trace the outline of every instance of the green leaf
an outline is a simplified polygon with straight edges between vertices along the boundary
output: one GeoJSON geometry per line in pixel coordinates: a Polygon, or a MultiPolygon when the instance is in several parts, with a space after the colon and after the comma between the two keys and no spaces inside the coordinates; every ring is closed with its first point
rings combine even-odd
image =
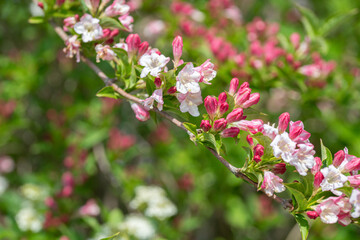
{"type": "Polygon", "coordinates": [[[205,144],[204,145],[209,147],[215,150],[219,155],[222,143],[216,140],[214,134],[208,133],[203,133],[202,136],[203,136],[203,140],[201,140],[201,143],[205,144]]]}
{"type": "Polygon", "coordinates": [[[88,148],[93,147],[93,146],[107,138],[108,134],[108,130],[106,129],[101,129],[97,130],[89,131],[87,135],[84,137],[82,142],[81,143],[81,147],[86,148],[88,148]]]}
{"type": "Polygon", "coordinates": [[[302,238],[302,240],[306,240],[308,236],[309,230],[309,225],[307,219],[301,214],[295,214],[294,216],[297,223],[298,223],[300,230],[302,238]]]}
{"type": "Polygon", "coordinates": [[[356,15],[358,12],[358,10],[357,9],[353,9],[349,11],[344,13],[338,13],[328,18],[320,28],[319,30],[319,34],[322,36],[325,36],[332,32],[331,31],[335,29],[346,21],[352,16],[356,15]]]}
{"type": "Polygon", "coordinates": [[[114,240],[119,239],[120,235],[120,232],[117,233],[109,237],[99,239],[102,240],[114,240]]]}
{"type": "Polygon", "coordinates": [[[31,24],[39,24],[44,22],[44,18],[42,17],[32,17],[27,21],[31,24]]]}
{"type": "Polygon", "coordinates": [[[259,144],[261,144],[264,148],[264,153],[263,158],[271,158],[273,155],[273,150],[270,145],[271,143],[271,139],[269,137],[265,136],[261,133],[258,133],[252,136],[252,137],[257,140],[259,144]]]}
{"type": "Polygon", "coordinates": [[[104,17],[106,18],[101,18],[100,23],[101,27],[106,28],[111,28],[118,29],[127,30],[120,22],[112,18],[110,18],[104,17]]]}
{"type": "Polygon", "coordinates": [[[319,20],[311,10],[296,4],[296,7],[300,12],[302,16],[302,18],[301,20],[303,24],[306,31],[310,38],[314,38],[317,34],[317,30],[319,25],[319,20]]]}
{"type": "Polygon", "coordinates": [[[114,87],[108,86],[105,87],[101,89],[101,90],[97,92],[96,96],[99,97],[106,97],[110,98],[117,99],[121,98],[121,95],[116,92],[113,88],[114,87]]]}
{"type": "Polygon", "coordinates": [[[297,206],[294,210],[295,211],[303,211],[307,209],[308,202],[303,193],[304,191],[304,186],[300,183],[287,183],[289,184],[284,184],[289,191],[291,192],[292,196],[296,203],[296,207],[297,206]]]}
{"type": "Polygon", "coordinates": [[[324,167],[326,167],[332,164],[333,159],[332,158],[332,154],[330,150],[326,147],[323,144],[322,140],[320,138],[321,150],[321,158],[324,165],[324,167]]]}
{"type": "Polygon", "coordinates": [[[304,194],[306,198],[307,198],[311,197],[313,192],[314,186],[314,175],[313,175],[310,173],[309,172],[306,176],[301,179],[301,181],[305,188],[304,194]]]}
{"type": "Polygon", "coordinates": [[[186,122],[183,123],[183,124],[186,129],[196,136],[197,134],[197,126],[194,124],[186,122]]]}

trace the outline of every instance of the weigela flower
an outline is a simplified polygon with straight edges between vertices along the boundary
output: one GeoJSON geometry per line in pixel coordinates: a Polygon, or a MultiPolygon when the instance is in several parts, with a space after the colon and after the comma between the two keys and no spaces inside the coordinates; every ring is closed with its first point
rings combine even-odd
{"type": "Polygon", "coordinates": [[[95,200],[93,199],[89,199],[86,203],[86,204],[81,207],[80,206],[79,213],[80,215],[85,216],[94,216],[94,217],[100,214],[100,209],[95,200]]]}
{"type": "Polygon", "coordinates": [[[279,193],[285,191],[285,187],[283,184],[283,180],[279,177],[277,176],[273,173],[269,171],[264,171],[264,179],[262,184],[261,187],[269,197],[273,196],[274,194],[274,192],[279,193]]]}
{"type": "Polygon", "coordinates": [[[318,205],[316,206],[315,210],[319,216],[322,222],[329,224],[333,224],[337,222],[338,222],[342,225],[347,225],[351,223],[350,214],[352,207],[347,197],[339,196],[341,197],[330,197],[325,200],[318,205]]]}
{"type": "Polygon", "coordinates": [[[255,119],[250,121],[246,120],[242,120],[237,122],[232,123],[233,126],[237,127],[241,130],[245,131],[249,131],[250,133],[255,134],[262,131],[263,129],[263,124],[262,120],[258,119],[255,119]]]}
{"type": "Polygon", "coordinates": [[[71,57],[76,56],[76,62],[80,62],[80,41],[78,40],[76,35],[75,35],[71,37],[66,41],[66,46],[63,50],[68,58],[73,58],[71,57]]]}
{"type": "Polygon", "coordinates": [[[140,76],[142,78],[146,77],[149,74],[155,77],[158,77],[160,73],[165,66],[169,62],[170,58],[163,55],[159,55],[156,53],[152,53],[150,54],[145,54],[140,58],[139,63],[142,66],[144,66],[140,76]]]}
{"type": "Polygon", "coordinates": [[[181,104],[180,105],[180,111],[184,113],[188,111],[191,115],[196,117],[200,115],[199,111],[198,110],[198,104],[199,106],[202,102],[201,91],[194,93],[188,93],[184,94],[180,93],[176,96],[181,104]]]}
{"type": "Polygon", "coordinates": [[[188,63],[179,73],[176,79],[177,80],[176,85],[177,90],[181,93],[183,94],[190,93],[196,93],[200,92],[200,87],[198,82],[200,81],[201,76],[199,72],[195,69],[192,63],[188,63]]]}
{"type": "Polygon", "coordinates": [[[88,42],[96,40],[102,38],[103,34],[103,30],[99,24],[99,19],[95,18],[88,14],[85,14],[81,17],[80,22],[75,23],[74,28],[75,32],[82,35],[82,41],[84,42],[88,42]]]}
{"type": "Polygon", "coordinates": [[[347,182],[347,177],[344,175],[342,173],[337,167],[336,169],[333,165],[329,165],[331,166],[322,169],[319,171],[323,174],[324,178],[324,179],[320,185],[323,191],[331,191],[336,195],[341,195],[342,193],[336,189],[343,187],[345,182],[347,182]]]}
{"type": "Polygon", "coordinates": [[[294,122],[290,121],[289,134],[289,136],[294,142],[299,143],[303,143],[307,142],[311,135],[310,133],[304,130],[304,123],[303,125],[302,121],[298,121],[294,122]]]}
{"type": "Polygon", "coordinates": [[[72,28],[76,23],[78,19],[78,15],[76,15],[72,17],[68,17],[63,20],[64,25],[63,27],[64,31],[68,31],[68,28],[72,28]]]}
{"type": "Polygon", "coordinates": [[[144,106],[146,110],[150,110],[153,109],[153,106],[155,100],[158,104],[157,105],[158,110],[162,111],[164,102],[163,99],[163,94],[162,89],[158,89],[153,92],[153,93],[150,97],[144,100],[144,106]]]}
{"type": "Polygon", "coordinates": [[[136,103],[132,103],[131,106],[131,107],[135,114],[136,118],[140,121],[147,121],[150,117],[150,115],[148,111],[142,106],[136,103]]]}
{"type": "Polygon", "coordinates": [[[198,67],[195,68],[195,70],[199,72],[201,76],[199,82],[203,82],[206,84],[212,84],[210,83],[209,83],[212,79],[216,77],[216,73],[217,73],[214,69],[214,63],[213,65],[210,61],[210,58],[203,63],[203,64],[198,67]]]}
{"type": "Polygon", "coordinates": [[[100,62],[100,59],[104,60],[113,61],[116,56],[115,52],[112,50],[111,49],[109,45],[106,45],[104,46],[100,44],[98,44],[95,46],[95,50],[97,54],[96,58],[96,62],[100,62]]]}
{"type": "Polygon", "coordinates": [[[304,176],[308,175],[307,174],[308,169],[312,169],[315,165],[316,163],[314,157],[315,151],[313,150],[314,146],[310,143],[305,143],[307,144],[299,144],[297,145],[298,149],[295,150],[293,155],[289,163],[291,165],[295,166],[296,170],[298,171],[300,175],[304,176]]]}
{"type": "Polygon", "coordinates": [[[133,30],[133,26],[132,24],[134,21],[133,17],[127,14],[125,15],[124,15],[118,18],[121,23],[127,30],[127,31],[132,32],[133,30]]]}
{"type": "Polygon", "coordinates": [[[268,137],[272,140],[274,140],[277,135],[279,134],[278,129],[279,128],[275,128],[275,124],[272,125],[266,124],[263,125],[263,129],[262,131],[263,135],[267,136],[268,137]]]}
{"type": "Polygon", "coordinates": [[[130,8],[126,3],[125,5],[125,0],[114,0],[114,1],[110,6],[105,9],[105,14],[110,17],[112,17],[120,15],[124,15],[128,13],[130,9],[130,8]]]}
{"type": "Polygon", "coordinates": [[[238,133],[239,134],[240,131],[241,130],[235,127],[231,127],[229,128],[228,128],[224,130],[220,133],[221,137],[226,138],[231,138],[229,137],[233,138],[237,137],[238,133]]]}
{"type": "Polygon", "coordinates": [[[294,152],[295,154],[296,143],[289,138],[289,134],[285,131],[284,133],[277,135],[274,139],[270,145],[273,149],[273,153],[275,157],[279,158],[281,157],[284,161],[289,163],[292,160],[293,156],[294,152]]]}

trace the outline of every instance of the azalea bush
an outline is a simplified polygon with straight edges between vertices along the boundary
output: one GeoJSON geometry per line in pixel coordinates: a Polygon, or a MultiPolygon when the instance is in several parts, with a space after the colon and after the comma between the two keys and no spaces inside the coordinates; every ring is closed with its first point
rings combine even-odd
{"type": "Polygon", "coordinates": [[[356,53],[358,33],[357,3],[347,2],[336,13],[337,1],[329,1],[327,11],[317,13],[324,7],[314,2],[308,6],[285,3],[273,6],[273,16],[266,18],[268,3],[238,4],[232,1],[167,2],[110,0],[59,1],[45,0],[33,2],[19,9],[11,2],[2,3],[3,18],[8,24],[4,27],[2,45],[5,52],[1,64],[1,108],[0,207],[1,211],[0,236],[5,239],[259,239],[308,239],[349,238],[359,234],[360,200],[360,160],[358,156],[358,96],[357,91],[359,72],[356,53]],[[35,25],[26,25],[26,31],[12,27],[27,22],[35,25]],[[350,44],[336,48],[345,38],[350,44]],[[341,31],[345,24],[351,26],[349,31],[341,31]]]}

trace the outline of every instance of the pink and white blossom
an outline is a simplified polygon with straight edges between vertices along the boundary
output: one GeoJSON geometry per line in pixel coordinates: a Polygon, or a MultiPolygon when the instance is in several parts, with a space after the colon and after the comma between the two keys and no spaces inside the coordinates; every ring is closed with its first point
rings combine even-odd
{"type": "Polygon", "coordinates": [[[147,53],[142,56],[139,61],[139,64],[144,67],[141,73],[140,77],[143,78],[147,76],[150,73],[151,76],[158,77],[163,68],[164,68],[171,58],[167,57],[163,56],[165,55],[160,55],[156,53],[147,54],[149,53],[147,53]]]}
{"type": "Polygon", "coordinates": [[[200,88],[199,83],[201,76],[199,72],[195,69],[192,63],[188,63],[179,73],[176,79],[177,80],[176,85],[177,90],[181,93],[184,94],[188,93],[192,93],[192,94],[200,92],[200,88]]]}
{"type": "Polygon", "coordinates": [[[109,17],[113,17],[121,15],[124,15],[128,13],[130,9],[130,8],[126,3],[125,5],[125,0],[114,0],[114,1],[110,6],[105,9],[105,14],[109,17]]]}
{"type": "Polygon", "coordinates": [[[99,19],[95,18],[88,14],[84,14],[81,18],[80,21],[75,24],[74,27],[75,32],[82,35],[82,41],[84,42],[88,42],[96,40],[102,38],[103,34],[103,31],[99,23],[100,21],[99,19]]]}
{"type": "Polygon", "coordinates": [[[260,132],[263,130],[263,121],[259,119],[255,119],[250,121],[246,120],[242,120],[237,122],[232,123],[233,126],[237,127],[241,130],[246,131],[248,131],[253,134],[260,132]]]}
{"type": "Polygon", "coordinates": [[[261,187],[269,197],[273,196],[274,194],[274,192],[279,193],[285,191],[285,187],[283,184],[283,180],[279,177],[277,176],[273,173],[269,171],[264,171],[264,180],[261,186],[261,187]]]}
{"type": "Polygon", "coordinates": [[[153,92],[153,93],[150,97],[144,100],[144,106],[146,110],[150,110],[153,109],[154,102],[156,101],[158,103],[157,106],[158,110],[162,111],[164,102],[163,99],[163,94],[162,89],[158,89],[153,92]]]}
{"type": "Polygon", "coordinates": [[[352,208],[352,206],[349,201],[349,198],[342,196],[338,196],[340,197],[330,197],[325,200],[318,205],[316,206],[315,210],[322,222],[329,224],[333,224],[337,222],[345,226],[351,223],[350,214],[350,212],[352,208]]]}
{"type": "Polygon", "coordinates": [[[201,92],[200,91],[195,93],[190,93],[190,92],[185,94],[179,93],[177,96],[178,99],[181,104],[180,105],[180,111],[184,113],[187,112],[191,113],[189,114],[196,117],[200,115],[199,111],[198,110],[198,104],[199,106],[202,102],[201,92]]]}
{"type": "Polygon", "coordinates": [[[148,111],[142,106],[141,105],[136,103],[132,103],[131,106],[131,107],[135,114],[136,118],[140,121],[148,121],[146,120],[150,119],[150,115],[148,111]]]}
{"type": "Polygon", "coordinates": [[[294,153],[295,155],[296,144],[295,142],[291,140],[288,133],[284,131],[284,133],[277,135],[274,139],[270,145],[273,149],[273,153],[275,157],[279,158],[281,157],[285,162],[290,163],[293,158],[294,153]]]}
{"type": "Polygon", "coordinates": [[[305,176],[307,175],[307,171],[315,166],[316,163],[314,157],[315,151],[313,150],[314,146],[310,143],[305,143],[307,144],[299,144],[297,145],[298,149],[296,149],[292,158],[289,163],[291,165],[295,166],[296,169],[300,175],[305,176]]]}
{"type": "Polygon", "coordinates": [[[128,45],[125,43],[117,43],[112,47],[116,48],[125,49],[123,50],[128,51],[128,45]]]}
{"type": "Polygon", "coordinates": [[[201,76],[199,82],[203,82],[206,84],[212,84],[210,83],[209,83],[212,79],[216,77],[216,73],[217,73],[214,69],[214,64],[210,62],[210,58],[203,63],[203,64],[198,67],[195,68],[195,70],[199,72],[201,76]]]}
{"type": "Polygon", "coordinates": [[[97,54],[96,58],[96,62],[100,62],[100,59],[110,61],[114,60],[114,59],[116,56],[115,52],[113,51],[109,45],[106,45],[104,46],[100,44],[98,44],[95,46],[95,50],[97,54]]]}
{"type": "Polygon", "coordinates": [[[360,190],[358,189],[354,189],[351,194],[349,201],[353,206],[354,211],[351,214],[352,217],[355,218],[359,218],[360,216],[360,190]]]}
{"type": "Polygon", "coordinates": [[[66,47],[62,50],[66,53],[66,57],[71,58],[73,58],[73,56],[76,56],[76,62],[80,62],[80,48],[81,44],[79,40],[78,40],[76,35],[75,35],[71,37],[66,41],[66,47]]]}
{"type": "Polygon", "coordinates": [[[329,165],[331,166],[322,169],[319,171],[323,174],[324,178],[324,179],[320,185],[323,191],[330,191],[334,193],[336,195],[341,195],[342,193],[336,189],[343,187],[345,183],[348,180],[346,176],[342,174],[342,173],[337,167],[336,169],[333,165],[329,165]]]}
{"type": "Polygon", "coordinates": [[[121,23],[127,30],[127,31],[132,32],[133,30],[133,24],[132,24],[134,21],[133,17],[128,14],[127,14],[125,15],[124,15],[118,18],[121,23]]]}
{"type": "Polygon", "coordinates": [[[87,201],[86,204],[81,207],[80,206],[79,213],[80,215],[85,216],[94,216],[94,217],[100,214],[100,209],[98,205],[94,199],[91,199],[87,201]]]}
{"type": "Polygon", "coordinates": [[[272,140],[276,139],[275,138],[279,133],[278,128],[275,127],[275,124],[270,125],[269,122],[268,124],[264,124],[263,126],[263,130],[262,131],[263,135],[267,136],[268,137],[272,140]]]}

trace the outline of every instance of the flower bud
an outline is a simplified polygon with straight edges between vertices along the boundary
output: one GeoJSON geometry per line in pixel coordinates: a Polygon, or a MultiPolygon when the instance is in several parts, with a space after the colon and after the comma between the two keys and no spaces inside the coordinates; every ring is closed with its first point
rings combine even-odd
{"type": "Polygon", "coordinates": [[[223,92],[219,95],[218,100],[219,104],[225,103],[227,99],[227,96],[225,92],[223,92]]]}
{"type": "Polygon", "coordinates": [[[252,147],[254,146],[253,139],[251,136],[252,135],[247,135],[246,139],[249,145],[252,147]]]}
{"type": "Polygon", "coordinates": [[[180,36],[176,36],[172,44],[173,47],[173,51],[175,67],[176,65],[177,67],[180,60],[182,54],[183,44],[182,37],[180,36]]]}
{"type": "Polygon", "coordinates": [[[73,176],[71,172],[65,172],[64,174],[63,172],[62,179],[62,184],[66,186],[74,186],[75,182],[73,176]]]}
{"type": "Polygon", "coordinates": [[[275,174],[284,174],[286,171],[286,164],[284,163],[277,163],[279,164],[275,164],[273,167],[272,172],[275,174]]]}
{"type": "Polygon", "coordinates": [[[360,170],[360,158],[355,158],[351,159],[348,163],[347,162],[344,168],[345,171],[348,172],[354,171],[356,170],[360,170]]]}
{"type": "Polygon", "coordinates": [[[146,41],[142,42],[139,46],[138,55],[139,58],[147,52],[149,47],[149,43],[146,41]]]}
{"type": "Polygon", "coordinates": [[[316,219],[319,215],[316,211],[307,211],[306,213],[309,218],[312,219],[316,219]]]}
{"type": "Polygon", "coordinates": [[[167,91],[168,94],[173,94],[177,92],[176,86],[172,86],[174,87],[170,87],[167,91]]]}
{"type": "Polygon", "coordinates": [[[345,157],[345,152],[343,150],[339,150],[338,152],[334,154],[333,165],[336,167],[340,166],[343,161],[344,161],[345,157]]]}
{"type": "Polygon", "coordinates": [[[297,33],[293,33],[292,35],[291,33],[290,40],[290,41],[296,50],[299,46],[300,42],[300,35],[297,33]]]}
{"type": "Polygon", "coordinates": [[[320,187],[320,185],[324,179],[324,176],[323,175],[320,171],[316,173],[314,177],[314,186],[316,189],[320,187]]]}
{"type": "Polygon", "coordinates": [[[349,176],[347,177],[349,182],[350,182],[350,186],[354,188],[359,188],[360,184],[360,175],[356,175],[352,176],[349,176]]]}
{"type": "Polygon", "coordinates": [[[235,96],[235,105],[238,106],[242,106],[245,102],[249,100],[251,91],[251,89],[247,88],[239,90],[235,96]]]}
{"type": "Polygon", "coordinates": [[[103,29],[103,34],[102,38],[108,38],[111,32],[111,30],[107,28],[105,29],[103,29]]]}
{"type": "Polygon", "coordinates": [[[322,167],[322,162],[320,158],[318,157],[316,157],[314,158],[315,162],[315,166],[311,169],[311,173],[314,174],[315,174],[320,171],[321,165],[322,167]]]}
{"type": "Polygon", "coordinates": [[[158,77],[156,77],[154,81],[156,87],[159,88],[161,87],[162,83],[161,79],[158,77]]]}
{"type": "Polygon", "coordinates": [[[240,87],[239,90],[246,89],[244,88],[249,88],[249,83],[247,82],[243,82],[240,87]]]}
{"type": "Polygon", "coordinates": [[[218,105],[217,99],[216,98],[211,96],[207,96],[204,100],[204,104],[207,112],[211,119],[213,119],[216,113],[218,105]]]}
{"type": "Polygon", "coordinates": [[[279,117],[278,126],[279,135],[280,134],[281,134],[286,131],[287,128],[290,121],[290,114],[287,112],[282,113],[279,117]]]}
{"type": "Polygon", "coordinates": [[[227,121],[223,118],[222,118],[220,119],[219,119],[214,122],[214,126],[213,126],[215,131],[221,131],[225,129],[227,125],[227,121]]]}
{"type": "Polygon", "coordinates": [[[233,125],[234,125],[239,128],[239,129],[244,131],[248,131],[253,134],[260,132],[263,130],[263,121],[260,119],[255,119],[250,121],[244,120],[242,120],[238,122],[233,123],[233,125]]]}
{"type": "Polygon", "coordinates": [[[142,106],[136,103],[132,103],[131,106],[131,107],[133,110],[137,119],[140,121],[147,121],[150,117],[150,115],[148,111],[142,106]]]}
{"type": "Polygon", "coordinates": [[[42,2],[38,2],[37,4],[39,8],[40,7],[42,9],[44,9],[44,4],[42,2]]]}
{"type": "Polygon", "coordinates": [[[229,108],[229,104],[225,102],[223,103],[219,106],[219,113],[221,117],[225,112],[227,112],[229,108]]]}
{"type": "Polygon", "coordinates": [[[126,42],[128,46],[128,53],[132,56],[137,52],[140,46],[141,42],[141,40],[138,34],[131,34],[126,38],[126,42]]]}
{"type": "Polygon", "coordinates": [[[230,95],[234,95],[237,91],[237,90],[239,83],[239,79],[237,78],[233,78],[230,83],[229,92],[230,95]]]}
{"type": "Polygon", "coordinates": [[[243,109],[241,108],[237,108],[235,109],[227,115],[226,119],[228,123],[231,123],[239,121],[243,119],[243,109]]]}
{"type": "Polygon", "coordinates": [[[289,138],[293,140],[293,141],[297,141],[295,140],[300,136],[303,131],[303,128],[300,126],[295,126],[294,128],[293,126],[293,130],[292,128],[289,134],[289,138]]]}
{"type": "Polygon", "coordinates": [[[262,145],[258,144],[254,147],[254,161],[258,163],[259,162],[261,161],[261,158],[264,154],[264,147],[262,145]]]}
{"type": "Polygon", "coordinates": [[[204,132],[206,132],[210,130],[212,126],[211,125],[209,120],[202,120],[200,126],[204,132]]]}
{"type": "Polygon", "coordinates": [[[260,99],[260,94],[258,93],[252,93],[254,94],[250,94],[250,96],[248,100],[244,102],[242,106],[243,108],[247,108],[252,106],[258,103],[260,99]]]}
{"type": "Polygon", "coordinates": [[[119,34],[119,29],[115,29],[113,30],[112,30],[109,36],[111,38],[113,38],[119,34]]]}
{"type": "Polygon", "coordinates": [[[226,129],[225,129],[220,133],[221,137],[226,138],[231,138],[229,137],[233,138],[237,137],[238,133],[239,134],[240,131],[241,130],[235,127],[231,127],[226,129]]]}

